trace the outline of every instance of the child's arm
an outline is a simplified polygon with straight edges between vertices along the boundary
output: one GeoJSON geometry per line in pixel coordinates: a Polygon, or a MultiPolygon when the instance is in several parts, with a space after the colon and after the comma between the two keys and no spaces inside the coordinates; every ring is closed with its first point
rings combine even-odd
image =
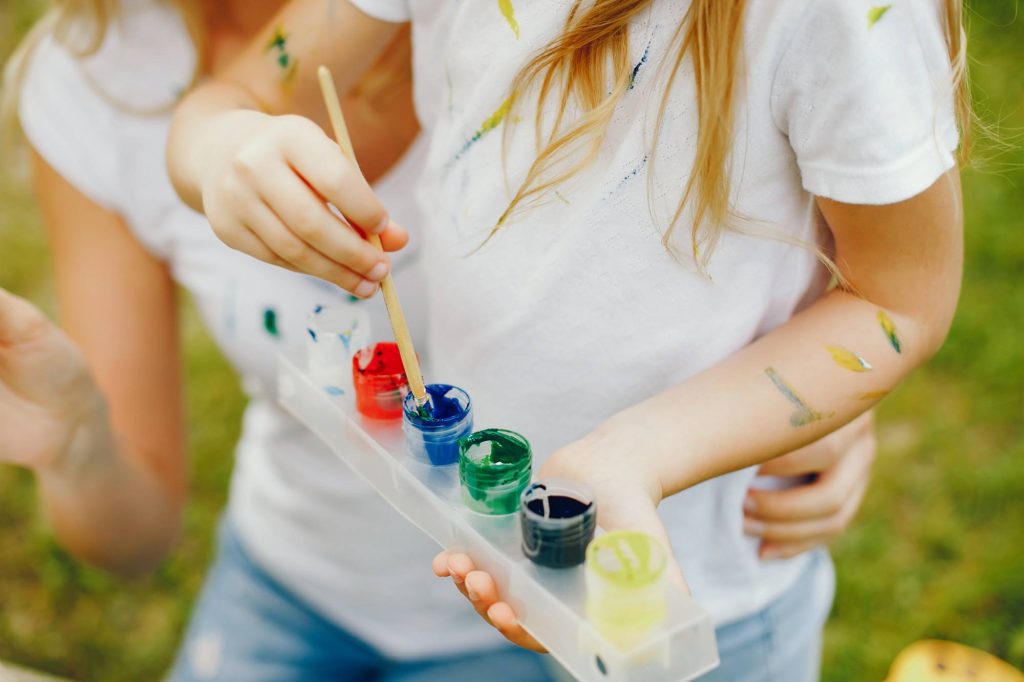
{"type": "MultiPolygon", "coordinates": [[[[818,200],[836,240],[836,262],[851,288],[834,290],[777,329],[708,370],[610,418],[588,436],[557,451],[543,467],[542,476],[561,476],[587,482],[594,489],[602,528],[637,528],[668,540],[655,508],[661,499],[716,476],[759,463],[814,441],[865,411],[938,350],[950,327],[959,293],[962,263],[962,209],[958,174],[953,170],[915,198],[887,206],[858,206],[818,200]]],[[[500,600],[490,576],[476,569],[467,555],[442,553],[434,561],[435,574],[452,577],[479,613],[514,643],[530,648],[540,647],[518,624],[510,607],[500,600]]]]}
{"type": "Polygon", "coordinates": [[[371,296],[389,269],[389,260],[331,212],[325,202],[331,202],[351,223],[366,232],[379,233],[387,250],[401,249],[407,239],[404,230],[389,222],[386,211],[357,170],[316,122],[326,119],[315,73],[321,63],[333,68],[339,91],[345,93],[376,60],[399,26],[370,18],[346,1],[292,0],[265,29],[263,39],[251,43],[227,69],[189,94],[177,108],[168,143],[168,169],[176,190],[185,202],[206,214],[216,234],[228,245],[272,264],[318,276],[360,296],[371,296]]]}

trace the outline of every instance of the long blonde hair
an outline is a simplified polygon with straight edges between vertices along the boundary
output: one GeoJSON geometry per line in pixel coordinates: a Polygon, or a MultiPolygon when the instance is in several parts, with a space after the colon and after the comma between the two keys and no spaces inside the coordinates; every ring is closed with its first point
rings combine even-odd
{"type": "MultiPolygon", "coordinates": [[[[534,125],[536,138],[545,142],[488,238],[494,235],[514,212],[535,205],[546,193],[590,164],[597,157],[616,106],[631,86],[628,37],[630,21],[649,8],[654,0],[577,0],[569,12],[564,31],[521,69],[511,86],[513,108],[532,87],[539,91],[534,125]],[[556,115],[549,131],[543,132],[542,112],[548,100],[557,103],[556,115]],[[565,111],[574,102],[580,113],[573,121],[565,121],[565,111]]],[[[698,123],[693,167],[661,241],[669,252],[678,257],[671,236],[687,209],[691,213],[690,250],[698,267],[703,271],[722,232],[731,225],[729,160],[733,138],[736,82],[739,76],[744,15],[747,0],[692,0],[674,36],[675,52],[664,65],[670,69],[658,112],[656,131],[662,126],[670,91],[682,64],[689,58],[694,72],[698,123]]],[[[945,0],[945,30],[953,72],[957,116],[961,130],[961,157],[966,158],[972,117],[967,79],[962,0],[945,0]]],[[[503,136],[507,149],[511,126],[505,125],[503,136]]],[[[650,156],[658,145],[656,132],[650,156]]],[[[514,120],[510,111],[505,120],[514,120]]]]}

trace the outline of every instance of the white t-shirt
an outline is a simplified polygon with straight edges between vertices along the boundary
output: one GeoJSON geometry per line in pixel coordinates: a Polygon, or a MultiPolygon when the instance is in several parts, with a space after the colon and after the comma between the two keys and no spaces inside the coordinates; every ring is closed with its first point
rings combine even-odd
{"type": "MultiPolygon", "coordinates": [[[[137,239],[154,255],[167,262],[176,280],[191,294],[219,346],[242,377],[249,399],[232,479],[229,512],[247,550],[280,582],[312,607],[385,653],[396,658],[430,657],[496,646],[504,640],[478,618],[449,582],[434,578],[429,563],[438,546],[399,516],[307,430],[275,405],[275,358],[278,352],[302,354],[307,314],[317,305],[365,305],[370,311],[376,338],[390,338],[390,329],[380,300],[352,304],[347,294],[319,280],[269,266],[226,247],[213,234],[204,218],[179,202],[165,171],[165,148],[170,117],[166,110],[190,81],[195,56],[183,24],[168,4],[146,0],[129,0],[123,21],[112,28],[99,54],[80,63],[52,40],[44,41],[33,56],[21,97],[20,120],[30,143],[56,171],[97,204],[121,214],[137,239]]],[[[407,198],[423,157],[421,146],[376,186],[396,218],[415,231],[419,213],[407,198]]],[[[395,273],[414,332],[421,337],[424,305],[416,299],[415,247],[395,258],[395,273]]]]}
{"type": "MultiPolygon", "coordinates": [[[[654,120],[667,70],[660,69],[687,2],[655,2],[630,28],[633,87],[619,103],[597,162],[535,207],[517,214],[477,253],[534,158],[532,95],[520,93],[520,119],[502,164],[502,108],[517,70],[562,30],[571,3],[529,0],[504,3],[445,0],[353,0],[364,12],[388,21],[413,21],[416,107],[430,144],[420,195],[425,220],[423,261],[432,320],[428,335],[435,380],[460,385],[473,396],[478,427],[502,426],[522,432],[532,443],[538,460],[587,433],[609,416],[715,364],[781,324],[824,292],[826,273],[809,250],[765,237],[726,233],[713,255],[709,279],[673,259],[662,246],[662,234],[691,169],[696,131],[693,70],[686,64],[671,94],[650,179],[654,120]]],[[[874,0],[775,0],[748,3],[732,160],[734,208],[754,228],[829,247],[829,236],[813,195],[856,204],[896,203],[924,190],[953,165],[957,136],[952,110],[949,60],[937,1],[901,0],[873,24],[867,19],[874,0]]],[[[710,480],[663,501],[659,509],[694,594],[719,624],[755,612],[792,584],[805,564],[806,556],[786,561],[759,561],[754,540],[742,534],[742,500],[756,473],[752,468],[710,480]]],[[[686,216],[677,231],[681,253],[689,253],[686,216]]],[[[686,441],[679,443],[679,457],[687,457],[686,441]]]]}

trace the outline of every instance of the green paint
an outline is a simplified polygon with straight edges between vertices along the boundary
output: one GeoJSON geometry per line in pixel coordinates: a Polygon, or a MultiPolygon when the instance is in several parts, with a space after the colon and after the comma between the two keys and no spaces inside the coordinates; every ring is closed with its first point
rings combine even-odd
{"type": "Polygon", "coordinates": [[[765,373],[783,396],[798,409],[790,416],[790,424],[794,427],[801,427],[831,416],[835,413],[823,414],[812,410],[807,404],[782,378],[774,368],[770,367],[765,369],[765,373]]]}
{"type": "Polygon", "coordinates": [[[513,4],[511,0],[498,0],[498,5],[501,12],[507,22],[518,40],[520,36],[520,31],[518,23],[515,17],[515,12],[513,4]]]}
{"type": "Polygon", "coordinates": [[[263,325],[266,332],[274,337],[280,337],[280,332],[278,328],[277,312],[272,308],[266,308],[263,312],[263,325]]]}
{"type": "Polygon", "coordinates": [[[867,25],[869,29],[873,27],[892,7],[890,3],[889,5],[883,5],[871,7],[867,13],[867,25]]]}
{"type": "Polygon", "coordinates": [[[867,372],[872,370],[873,368],[865,359],[853,352],[838,346],[826,346],[825,348],[830,354],[834,362],[839,366],[850,371],[857,372],[867,372]]]}
{"type": "Polygon", "coordinates": [[[289,35],[285,33],[282,26],[276,27],[272,36],[264,48],[264,53],[273,53],[275,61],[281,72],[281,80],[285,83],[289,83],[297,72],[298,60],[293,58],[288,51],[288,41],[289,35]]]}
{"type": "Polygon", "coordinates": [[[877,313],[877,319],[883,330],[890,344],[897,353],[902,353],[902,344],[898,336],[893,322],[884,311],[880,310],[877,313]]]}
{"type": "Polygon", "coordinates": [[[469,509],[485,514],[496,515],[515,513],[519,508],[521,495],[529,484],[532,471],[532,451],[528,441],[517,433],[502,429],[487,429],[470,434],[459,441],[459,472],[463,499],[469,509]]]}

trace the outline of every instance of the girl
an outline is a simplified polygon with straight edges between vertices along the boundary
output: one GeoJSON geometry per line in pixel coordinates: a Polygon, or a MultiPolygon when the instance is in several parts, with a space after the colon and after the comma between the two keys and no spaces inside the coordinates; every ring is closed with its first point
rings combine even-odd
{"type": "MultiPolygon", "coordinates": [[[[29,304],[0,290],[0,434],[0,461],[28,466],[38,474],[41,494],[61,541],[81,557],[121,573],[142,572],[169,552],[179,531],[185,473],[174,282],[190,291],[220,346],[241,374],[250,396],[217,561],[207,581],[172,679],[460,679],[479,675],[482,665],[491,678],[525,680],[547,677],[535,656],[499,646],[500,640],[425,571],[432,546],[340,465],[319,442],[277,409],[272,391],[274,355],[300,351],[305,314],[317,304],[351,305],[347,296],[320,281],[253,261],[214,240],[203,220],[175,198],[163,166],[170,105],[195,77],[219,73],[249,39],[279,74],[293,73],[301,95],[305,61],[292,70],[295,36],[269,21],[277,2],[78,2],[64,2],[35,29],[9,66],[5,101],[20,93],[20,122],[32,146],[36,183],[53,246],[65,336],[29,304]]],[[[774,475],[820,474],[816,482],[781,492],[753,491],[759,505],[750,517],[772,521],[760,532],[764,552],[791,555],[830,540],[850,521],[863,493],[874,446],[867,420],[765,466],[774,475]]],[[[399,36],[345,104],[362,164],[370,179],[383,176],[417,132],[407,98],[407,37],[399,36]]],[[[416,210],[405,201],[420,163],[417,146],[374,186],[396,216],[417,223],[416,210]]],[[[410,314],[419,310],[408,247],[393,262],[410,314]]],[[[331,36],[348,16],[341,6],[316,14],[318,36],[331,36]]],[[[350,284],[343,266],[333,261],[316,272],[334,283],[350,284]]],[[[380,306],[372,310],[377,331],[388,328],[380,306]]]]}
{"type": "MultiPolygon", "coordinates": [[[[328,202],[360,229],[392,239],[402,234],[379,199],[318,127],[282,113],[317,111],[314,65],[326,61],[347,87],[385,46],[401,21],[413,22],[416,108],[430,146],[419,194],[425,217],[423,265],[433,324],[427,341],[435,376],[471,392],[480,426],[506,426],[527,435],[543,463],[540,473],[584,480],[595,490],[603,527],[644,529],[669,541],[694,594],[717,619],[722,666],[715,679],[813,680],[830,594],[828,562],[820,552],[785,561],[764,561],[745,536],[741,508],[758,463],[823,436],[868,409],[941,346],[955,310],[961,271],[961,206],[955,162],[957,96],[963,101],[960,2],[845,0],[693,0],[687,3],[629,0],[482,2],[375,0],[329,3],[345,19],[326,43],[317,41],[320,0],[294,0],[274,23],[296,37],[297,73],[278,74],[254,45],[217,79],[193,92],[178,109],[169,144],[170,172],[183,199],[205,212],[222,240],[264,260],[316,270],[325,257],[348,266],[354,291],[372,290],[373,253],[340,243],[349,230],[328,212],[328,202]],[[839,285],[828,289],[830,264],[839,285]]],[[[452,577],[480,615],[515,643],[536,647],[469,556],[441,556],[433,564],[437,575],[452,577]]]]}
{"type": "MultiPolygon", "coordinates": [[[[222,240],[259,258],[317,271],[323,258],[345,264],[354,291],[369,291],[377,256],[341,242],[351,232],[327,210],[329,201],[356,227],[394,240],[401,234],[385,206],[317,126],[279,113],[316,111],[315,65],[325,61],[348,87],[405,21],[412,20],[417,112],[430,145],[420,189],[425,225],[423,265],[433,323],[427,340],[435,377],[465,387],[473,397],[479,426],[506,426],[527,435],[543,463],[541,473],[586,481],[594,489],[603,528],[639,528],[668,540],[693,592],[720,624],[721,679],[809,680],[817,677],[820,633],[831,599],[827,561],[820,552],[786,561],[763,561],[743,533],[741,507],[758,463],[825,435],[869,408],[940,347],[950,326],[959,290],[962,243],[954,90],[963,61],[958,3],[910,0],[875,6],[871,0],[694,1],[687,3],[609,0],[569,3],[354,0],[331,5],[344,19],[325,43],[316,40],[322,1],[294,0],[274,23],[293,36],[298,73],[278,74],[258,48],[250,47],[216,80],[196,90],[179,106],[168,147],[171,176],[185,201],[204,210],[222,240]],[[833,264],[840,285],[830,289],[824,263],[833,264]]],[[[450,575],[480,614],[514,643],[536,647],[469,556],[441,556],[434,562],[437,575],[450,575]]]]}

